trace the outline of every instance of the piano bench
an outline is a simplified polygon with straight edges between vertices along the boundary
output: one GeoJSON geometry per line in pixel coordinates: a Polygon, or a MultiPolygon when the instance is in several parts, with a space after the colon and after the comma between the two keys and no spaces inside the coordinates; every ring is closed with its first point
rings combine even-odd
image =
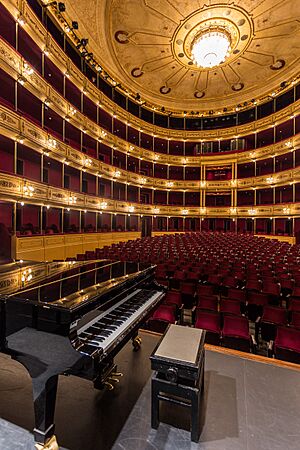
{"type": "Polygon", "coordinates": [[[152,428],[157,429],[159,425],[159,411],[160,401],[164,401],[186,407],[190,408],[191,418],[191,439],[194,443],[199,441],[201,429],[200,423],[201,419],[200,415],[201,411],[200,407],[202,394],[204,389],[204,376],[205,354],[204,348],[205,334],[204,330],[170,324],[165,334],[160,341],[150,357],[151,361],[151,366],[154,371],[152,377],[152,405],[151,422],[152,428]]]}
{"type": "Polygon", "coordinates": [[[153,429],[157,429],[160,421],[159,416],[159,411],[160,401],[165,401],[185,407],[190,408],[191,418],[191,440],[194,442],[198,442],[200,437],[201,429],[201,400],[204,382],[201,382],[197,385],[192,386],[181,384],[175,384],[167,380],[160,378],[158,373],[156,371],[152,377],[152,395],[151,402],[152,406],[151,411],[151,426],[153,429]]]}

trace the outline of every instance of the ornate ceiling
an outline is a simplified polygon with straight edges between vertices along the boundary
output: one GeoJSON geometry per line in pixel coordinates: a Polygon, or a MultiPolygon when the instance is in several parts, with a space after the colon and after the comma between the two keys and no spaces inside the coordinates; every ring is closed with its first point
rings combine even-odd
{"type": "Polygon", "coordinates": [[[281,84],[289,81],[299,74],[300,42],[300,0],[236,0],[232,1],[198,0],[80,0],[65,0],[68,17],[79,22],[79,36],[89,38],[88,48],[102,65],[115,79],[132,92],[140,94],[141,98],[159,108],[163,106],[167,109],[177,111],[198,111],[221,110],[258,99],[279,89],[281,84]],[[190,45],[200,29],[214,25],[224,26],[230,31],[232,38],[232,54],[225,62],[216,68],[202,69],[193,64],[190,52],[190,45]]]}

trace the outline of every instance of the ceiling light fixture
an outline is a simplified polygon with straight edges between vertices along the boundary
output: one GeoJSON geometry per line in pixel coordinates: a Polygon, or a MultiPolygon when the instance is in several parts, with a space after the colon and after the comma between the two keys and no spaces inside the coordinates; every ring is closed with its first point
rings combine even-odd
{"type": "Polygon", "coordinates": [[[207,68],[211,68],[217,66],[223,62],[224,62],[231,48],[231,38],[229,33],[224,29],[217,29],[209,29],[202,32],[195,38],[191,46],[191,52],[192,58],[195,64],[201,67],[207,68]]]}

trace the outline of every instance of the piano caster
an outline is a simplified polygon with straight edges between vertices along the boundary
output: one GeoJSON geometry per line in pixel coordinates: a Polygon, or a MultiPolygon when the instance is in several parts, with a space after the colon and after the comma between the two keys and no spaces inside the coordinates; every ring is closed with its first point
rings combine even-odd
{"type": "Polygon", "coordinates": [[[59,450],[59,447],[55,436],[51,436],[53,437],[44,444],[45,445],[41,444],[35,444],[35,446],[36,450],[59,450]]]}
{"type": "Polygon", "coordinates": [[[136,337],[132,339],[133,350],[136,351],[138,351],[139,350],[141,346],[142,340],[139,336],[136,336],[136,337]]]}

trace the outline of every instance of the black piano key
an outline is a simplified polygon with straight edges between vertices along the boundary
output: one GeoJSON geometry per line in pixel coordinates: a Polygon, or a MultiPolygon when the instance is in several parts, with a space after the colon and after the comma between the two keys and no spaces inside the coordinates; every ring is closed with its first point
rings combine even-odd
{"type": "Polygon", "coordinates": [[[91,334],[86,332],[81,332],[83,333],[80,333],[79,337],[82,338],[87,338],[85,339],[91,338],[92,335],[91,334]]]}
{"type": "Polygon", "coordinates": [[[100,344],[101,343],[105,341],[106,337],[96,336],[95,335],[91,341],[89,341],[90,345],[94,344],[93,343],[93,342],[96,343],[100,344]]]}
{"type": "Polygon", "coordinates": [[[118,329],[119,327],[111,325],[107,325],[105,328],[108,330],[114,331],[118,329]]]}
{"type": "Polygon", "coordinates": [[[105,330],[101,330],[97,336],[106,336],[106,337],[110,336],[110,335],[112,332],[113,331],[105,330]]]}
{"type": "Polygon", "coordinates": [[[97,327],[93,325],[93,326],[90,327],[86,329],[86,331],[87,333],[96,334],[99,332],[99,327],[97,327]]]}

